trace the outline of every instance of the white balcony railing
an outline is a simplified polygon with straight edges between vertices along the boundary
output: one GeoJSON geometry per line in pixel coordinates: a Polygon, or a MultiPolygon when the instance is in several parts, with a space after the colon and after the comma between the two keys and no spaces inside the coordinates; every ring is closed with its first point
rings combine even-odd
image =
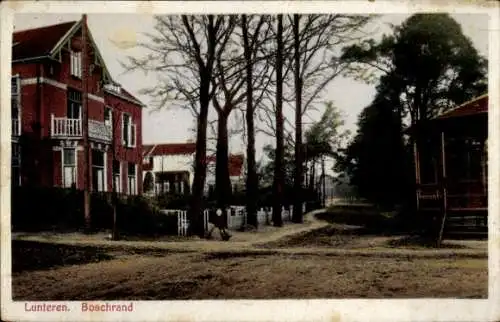
{"type": "Polygon", "coordinates": [[[111,126],[104,123],[104,122],[93,120],[89,120],[89,138],[107,142],[111,142],[112,138],[112,130],[111,126]]]}
{"type": "Polygon", "coordinates": [[[64,117],[55,117],[52,113],[51,118],[51,135],[57,137],[78,137],[82,136],[82,119],[72,119],[64,117]]]}
{"type": "MultiPolygon", "coordinates": [[[[52,115],[51,119],[51,135],[54,137],[83,137],[82,123],[82,119],[72,119],[64,117],[57,118],[52,115]]],[[[112,138],[112,130],[111,126],[104,123],[104,122],[93,120],[88,120],[88,133],[90,139],[98,140],[107,142],[111,142],[112,138]]]]}
{"type": "Polygon", "coordinates": [[[19,136],[21,131],[20,124],[20,120],[18,119],[12,119],[12,136],[19,136]]]}

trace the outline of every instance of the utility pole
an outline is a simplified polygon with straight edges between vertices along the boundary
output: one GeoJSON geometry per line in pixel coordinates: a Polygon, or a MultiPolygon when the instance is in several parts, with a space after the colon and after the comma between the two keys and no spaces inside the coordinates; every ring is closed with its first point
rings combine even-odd
{"type": "Polygon", "coordinates": [[[323,177],[322,184],[322,189],[323,191],[322,195],[322,199],[323,207],[326,207],[326,183],[325,166],[325,158],[323,155],[322,160],[322,179],[323,177]]]}
{"type": "Polygon", "coordinates": [[[82,120],[83,147],[84,151],[84,205],[85,231],[90,232],[91,225],[90,202],[90,173],[89,169],[90,161],[88,129],[88,75],[87,42],[87,15],[83,13],[82,20],[82,53],[81,57],[82,71],[82,120]]]}

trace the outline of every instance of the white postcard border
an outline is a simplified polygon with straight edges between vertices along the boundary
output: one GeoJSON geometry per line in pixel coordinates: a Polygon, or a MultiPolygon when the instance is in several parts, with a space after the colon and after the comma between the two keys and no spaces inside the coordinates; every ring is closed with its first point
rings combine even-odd
{"type": "MultiPolygon", "coordinates": [[[[23,321],[138,321],[336,321],[490,321],[500,319],[500,281],[498,274],[500,263],[499,203],[500,198],[499,179],[500,165],[498,160],[500,131],[499,123],[500,111],[500,90],[498,85],[500,80],[500,14],[498,3],[487,1],[422,1],[249,1],[245,2],[227,1],[158,2],[120,1],[12,1],[0,3],[0,106],[9,106],[10,94],[11,50],[14,13],[136,13],[143,14],[180,13],[205,13],[209,11],[216,13],[283,13],[290,12],[315,13],[328,11],[372,14],[417,12],[486,13],[490,14],[489,47],[489,206],[489,300],[423,299],[393,300],[281,300],[254,301],[250,300],[204,301],[146,301],[134,302],[134,311],[125,313],[80,313],[81,302],[64,302],[71,311],[63,314],[59,312],[32,313],[25,311],[25,302],[13,302],[11,294],[10,177],[11,136],[10,131],[10,108],[0,108],[0,130],[1,151],[0,156],[1,252],[1,306],[2,320],[23,321]]],[[[127,300],[115,303],[129,303],[127,300]]]]}

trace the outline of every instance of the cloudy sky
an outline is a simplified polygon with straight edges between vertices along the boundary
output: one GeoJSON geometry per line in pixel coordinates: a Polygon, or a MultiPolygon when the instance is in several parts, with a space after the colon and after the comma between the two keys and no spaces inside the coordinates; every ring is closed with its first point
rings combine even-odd
{"type": "MultiPolygon", "coordinates": [[[[89,28],[114,79],[119,82],[128,90],[134,94],[146,104],[150,101],[149,97],[139,95],[139,90],[154,83],[155,78],[141,73],[125,74],[121,68],[120,61],[125,61],[127,56],[143,56],[144,52],[133,44],[143,38],[142,33],[153,31],[154,20],[151,15],[113,14],[90,14],[88,18],[89,28]]],[[[145,109],[143,115],[143,139],[145,144],[150,143],[183,142],[194,136],[191,130],[193,122],[190,112],[176,109],[167,109],[160,111],[153,111],[145,109]]],[[[364,84],[348,78],[339,77],[330,84],[325,93],[324,99],[333,101],[336,106],[341,110],[345,118],[347,128],[355,133],[357,116],[364,107],[369,104],[375,93],[374,86],[364,84]]],[[[488,56],[488,16],[483,14],[455,14],[451,16],[461,24],[464,34],[470,38],[481,55],[488,56]]],[[[82,15],[76,14],[16,14],[14,22],[15,31],[80,19],[82,15]]],[[[371,25],[369,31],[379,35],[389,32],[388,23],[399,24],[410,15],[397,14],[383,15],[375,24],[371,25]]],[[[231,143],[231,152],[243,152],[245,148],[240,137],[233,137],[231,143]]],[[[261,156],[260,151],[263,145],[271,140],[261,135],[257,140],[258,159],[261,156]]],[[[291,120],[293,120],[292,111],[287,111],[291,120]]]]}

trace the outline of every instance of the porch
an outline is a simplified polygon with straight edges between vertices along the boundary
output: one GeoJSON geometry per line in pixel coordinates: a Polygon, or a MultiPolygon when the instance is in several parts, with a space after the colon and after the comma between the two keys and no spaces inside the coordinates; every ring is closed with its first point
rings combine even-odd
{"type": "Polygon", "coordinates": [[[180,194],[190,194],[190,175],[188,171],[165,171],[163,172],[147,172],[144,176],[144,192],[150,194],[159,195],[167,193],[180,194]]]}
{"type": "Polygon", "coordinates": [[[487,112],[482,114],[434,120],[424,129],[420,129],[415,147],[416,183],[417,209],[419,214],[438,221],[439,235],[487,235],[488,196],[487,163],[487,112]]]}

